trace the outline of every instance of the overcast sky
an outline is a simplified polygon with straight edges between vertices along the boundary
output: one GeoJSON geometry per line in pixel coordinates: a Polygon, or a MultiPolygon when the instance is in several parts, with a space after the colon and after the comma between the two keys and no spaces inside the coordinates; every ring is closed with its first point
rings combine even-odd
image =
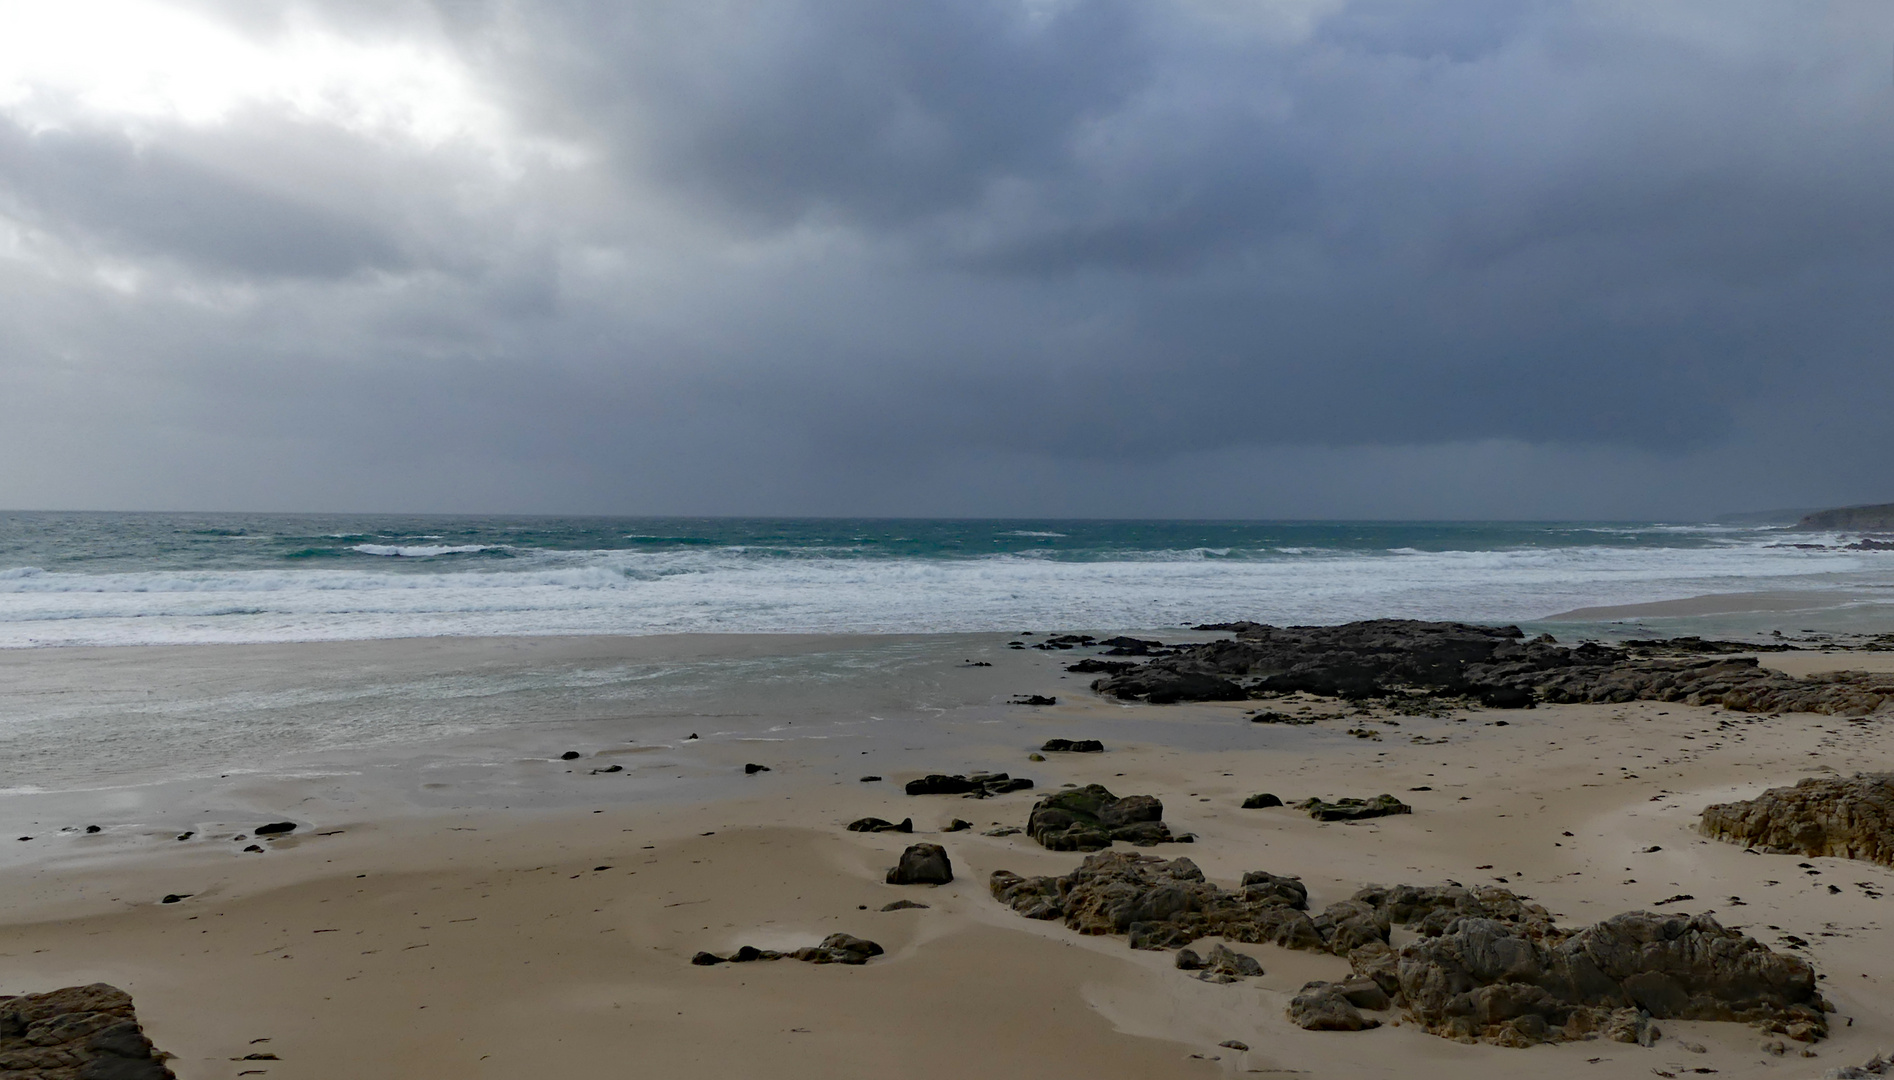
{"type": "Polygon", "coordinates": [[[1661,517],[1894,498],[1894,3],[1455,0],[714,0],[402,4],[0,0],[0,507],[41,508],[1228,517],[1661,517]]]}

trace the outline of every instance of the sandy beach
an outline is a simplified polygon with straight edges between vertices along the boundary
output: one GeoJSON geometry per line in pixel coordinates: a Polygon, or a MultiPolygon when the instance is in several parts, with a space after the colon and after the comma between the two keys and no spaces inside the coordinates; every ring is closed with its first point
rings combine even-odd
{"type": "MultiPolygon", "coordinates": [[[[0,885],[0,994],[105,980],[133,993],[146,1029],[181,1077],[406,1077],[644,1074],[675,1076],[1034,1076],[1589,1077],[1710,1068],[1725,1076],[1812,1076],[1894,1046],[1893,871],[1850,860],[1755,854],[1695,833],[1700,808],[1811,777],[1891,767],[1894,747],[1884,723],[1823,716],[1761,716],[1653,702],[1412,716],[1356,715],[1333,700],[1280,703],[1321,719],[1308,726],[1250,724],[1245,702],[1152,706],[1099,699],[1057,654],[1007,649],[999,634],[924,638],[545,639],[14,652],[0,657],[13,695],[63,692],[93,702],[201,694],[214,674],[229,702],[270,689],[358,686],[367,666],[383,686],[486,667],[568,674],[647,662],[784,662],[858,673],[775,687],[698,683],[605,710],[566,690],[527,723],[366,750],[311,747],[227,776],[140,775],[135,783],[12,795],[0,804],[10,841],[0,885]],[[1669,1021],[1655,1047],[1581,1041],[1522,1050],[1453,1043],[1409,1025],[1356,1033],[1300,1031],[1283,1008],[1304,981],[1345,975],[1345,959],[1248,944],[1267,974],[1227,987],[1193,980],[1162,953],[1020,917],[987,894],[991,872],[1065,873],[1081,858],[980,830],[1018,824],[1046,789],[1093,782],[1162,799],[1167,823],[1197,840],[1153,852],[1188,857],[1226,886],[1255,868],[1302,876],[1315,908],[1370,884],[1504,883],[1576,926],[1631,909],[1707,912],[1777,948],[1799,937],[1837,1011],[1814,1059],[1763,1054],[1754,1027],[1669,1021]],[[694,952],[806,946],[837,930],[877,941],[887,952],[861,968],[780,962],[693,967],[694,952]],[[1257,791],[1285,797],[1397,794],[1413,815],[1322,824],[1290,808],[1240,809],[1257,791]],[[987,800],[903,795],[901,783],[925,773],[1006,770],[1038,786],[987,800]],[[916,839],[945,845],[956,880],[938,888],[883,883],[902,847],[916,839]],[[1050,737],[1103,739],[1106,753],[1027,756],[1050,737]],[[914,820],[915,835],[848,833],[845,823],[864,816],[914,820]],[[294,820],[294,834],[257,843],[256,825],[294,820]],[[1008,705],[1027,692],[1058,696],[1055,706],[1008,705]],[[956,816],[976,829],[939,833],[956,816]],[[881,911],[900,898],[926,908],[881,911]]],[[[1787,653],[1765,661],[1795,673],[1888,664],[1885,654],[1787,653]]]]}

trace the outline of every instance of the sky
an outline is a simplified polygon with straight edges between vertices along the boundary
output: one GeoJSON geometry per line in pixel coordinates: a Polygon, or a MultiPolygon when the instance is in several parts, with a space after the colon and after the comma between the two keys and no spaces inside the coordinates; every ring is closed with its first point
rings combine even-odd
{"type": "Polygon", "coordinates": [[[0,508],[680,514],[1326,518],[1662,518],[1894,499],[1894,4],[1740,0],[647,0],[624,2],[0,0],[0,508]]]}

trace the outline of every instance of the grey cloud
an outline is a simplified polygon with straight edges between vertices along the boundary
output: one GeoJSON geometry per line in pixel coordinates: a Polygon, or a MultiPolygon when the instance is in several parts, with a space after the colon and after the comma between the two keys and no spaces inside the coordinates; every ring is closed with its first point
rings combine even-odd
{"type": "MultiPolygon", "coordinates": [[[[17,388],[8,418],[85,413],[47,360],[49,343],[87,357],[110,444],[144,431],[182,462],[208,460],[210,446],[254,448],[221,490],[255,500],[272,469],[336,505],[402,508],[769,512],[1357,513],[1622,514],[1883,497],[1884,431],[1894,239],[1886,53],[1894,10],[1839,3],[1820,21],[1758,3],[1682,3],[1647,9],[1551,2],[1357,0],[1333,6],[1302,34],[1216,22],[1190,3],[496,4],[313,9],[348,34],[449,42],[525,135],[577,144],[586,163],[507,174],[461,149],[387,146],[264,113],[205,132],[161,131],[138,151],[104,126],[41,136],[0,127],[0,205],[54,234],[248,285],[254,298],[226,309],[196,307],[159,289],[109,301],[48,277],[0,305],[20,344],[0,346],[0,384],[17,388]],[[1810,435],[1832,451],[1820,469],[1784,465],[1810,435]],[[136,376],[137,400],[112,389],[113,372],[136,376]]],[[[184,505],[210,482],[195,465],[152,481],[184,505]]],[[[246,16],[245,32],[267,41],[283,24],[246,16]]]]}

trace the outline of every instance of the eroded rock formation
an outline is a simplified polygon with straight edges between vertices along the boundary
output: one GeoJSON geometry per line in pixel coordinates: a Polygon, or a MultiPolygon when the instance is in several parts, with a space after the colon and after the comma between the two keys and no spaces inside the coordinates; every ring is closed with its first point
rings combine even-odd
{"type": "Polygon", "coordinates": [[[1791,787],[1768,790],[1754,800],[1712,805],[1704,809],[1699,827],[1705,835],[1760,848],[1771,853],[1854,858],[1894,867],[1894,773],[1862,774],[1849,778],[1808,778],[1791,787]]]}
{"type": "Polygon", "coordinates": [[[1894,673],[1841,672],[1798,678],[1760,667],[1753,657],[1722,655],[1733,648],[1763,651],[1776,647],[1685,639],[1639,642],[1621,648],[1589,643],[1567,648],[1546,637],[1527,640],[1518,628],[1406,620],[1373,620],[1326,627],[1279,627],[1244,622],[1202,627],[1233,632],[1232,638],[1189,647],[1093,682],[1093,689],[1115,697],[1160,702],[1222,700],[1296,692],[1357,699],[1417,692],[1466,699],[1492,707],[1524,707],[1535,703],[1661,701],[1720,706],[1747,712],[1808,712],[1862,716],[1894,700],[1894,673]]]}
{"type": "Polygon", "coordinates": [[[1176,839],[1162,819],[1164,805],[1153,796],[1135,795],[1119,798],[1100,784],[1091,784],[1084,787],[1062,790],[1036,802],[1030,813],[1025,830],[1047,849],[1063,851],[1096,851],[1120,840],[1146,847],[1176,839]]]}
{"type": "Polygon", "coordinates": [[[157,1051],[141,1030],[130,995],[109,984],[98,983],[42,993],[0,998],[0,1075],[21,1080],[176,1080],[164,1061],[169,1056],[157,1051]]]}

